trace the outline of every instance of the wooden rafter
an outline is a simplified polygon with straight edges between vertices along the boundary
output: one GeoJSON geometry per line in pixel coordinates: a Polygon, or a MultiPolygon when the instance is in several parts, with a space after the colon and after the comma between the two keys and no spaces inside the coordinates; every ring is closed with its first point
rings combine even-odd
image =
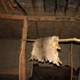
{"type": "Polygon", "coordinates": [[[2,4],[5,11],[7,14],[9,12],[7,6],[6,5],[6,1],[5,0],[1,0],[1,4],[2,4]]]}
{"type": "Polygon", "coordinates": [[[25,15],[27,15],[27,11],[23,8],[17,0],[15,0],[15,2],[20,9],[23,13],[25,15]]]}

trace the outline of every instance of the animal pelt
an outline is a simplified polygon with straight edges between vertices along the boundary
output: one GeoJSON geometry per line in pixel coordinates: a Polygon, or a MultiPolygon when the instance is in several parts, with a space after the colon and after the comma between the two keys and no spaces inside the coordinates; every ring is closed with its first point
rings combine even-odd
{"type": "Polygon", "coordinates": [[[48,37],[44,38],[36,39],[33,45],[32,53],[31,54],[31,58],[32,60],[36,60],[40,62],[44,62],[48,61],[49,63],[53,62],[52,63],[57,65],[58,67],[60,62],[61,65],[62,63],[60,60],[59,56],[58,49],[61,49],[59,45],[59,38],[56,36],[51,36],[53,37],[48,37]]]}

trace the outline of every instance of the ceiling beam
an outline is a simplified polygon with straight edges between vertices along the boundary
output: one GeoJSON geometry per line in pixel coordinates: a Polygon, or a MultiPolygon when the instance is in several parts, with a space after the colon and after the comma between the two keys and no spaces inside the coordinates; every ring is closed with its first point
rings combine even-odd
{"type": "Polygon", "coordinates": [[[8,20],[6,19],[15,20],[23,20],[27,17],[26,16],[16,15],[10,15],[4,14],[0,14],[0,19],[3,19],[8,20]]]}
{"type": "Polygon", "coordinates": [[[60,17],[52,16],[27,16],[28,18],[28,20],[33,21],[80,21],[80,17],[76,17],[64,16],[58,16],[60,17]]]}
{"type": "Polygon", "coordinates": [[[59,17],[55,16],[28,16],[14,15],[10,15],[0,14],[0,19],[5,19],[18,20],[23,20],[25,18],[29,20],[30,21],[80,21],[80,17],[78,16],[73,17],[67,16],[57,16],[59,17]]]}

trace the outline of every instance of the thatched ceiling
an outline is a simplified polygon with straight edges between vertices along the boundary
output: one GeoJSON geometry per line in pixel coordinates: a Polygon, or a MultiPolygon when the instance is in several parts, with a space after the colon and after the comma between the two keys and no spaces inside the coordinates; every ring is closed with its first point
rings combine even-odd
{"type": "Polygon", "coordinates": [[[59,15],[57,16],[61,15],[59,16],[63,15],[67,15],[71,16],[80,15],[80,0],[0,0],[0,13],[14,14],[25,15],[59,15]]]}

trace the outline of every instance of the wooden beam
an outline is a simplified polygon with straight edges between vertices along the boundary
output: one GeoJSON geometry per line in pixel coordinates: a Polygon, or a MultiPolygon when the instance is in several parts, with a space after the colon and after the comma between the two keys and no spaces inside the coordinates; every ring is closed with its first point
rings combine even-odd
{"type": "MultiPolygon", "coordinates": [[[[80,39],[76,38],[68,38],[66,39],[59,39],[59,42],[76,42],[80,43],[80,39]]],[[[37,39],[28,39],[25,41],[29,42],[33,42],[37,39]]]]}
{"type": "Polygon", "coordinates": [[[12,15],[0,14],[0,19],[4,19],[7,20],[5,19],[16,20],[22,20],[27,16],[16,15],[12,15]]]}
{"type": "Polygon", "coordinates": [[[19,58],[19,80],[26,80],[26,76],[27,78],[26,73],[26,56],[25,51],[26,53],[25,48],[26,50],[26,45],[27,33],[27,28],[28,26],[26,18],[25,17],[24,21],[22,33],[22,35],[21,48],[19,58]]]}
{"type": "Polygon", "coordinates": [[[80,21],[80,17],[76,17],[64,16],[57,16],[59,17],[53,16],[28,16],[28,20],[33,21],[80,21]]]}
{"type": "MultiPolygon", "coordinates": [[[[67,16],[28,16],[27,17],[29,21],[80,21],[80,17],[78,16],[73,17],[67,16]]],[[[10,15],[0,14],[0,19],[5,19],[18,20],[23,20],[26,16],[16,15],[10,15]]]]}
{"type": "Polygon", "coordinates": [[[73,56],[72,52],[73,48],[73,44],[71,43],[70,49],[71,47],[70,52],[70,58],[71,70],[71,80],[73,79],[73,56]]]}

